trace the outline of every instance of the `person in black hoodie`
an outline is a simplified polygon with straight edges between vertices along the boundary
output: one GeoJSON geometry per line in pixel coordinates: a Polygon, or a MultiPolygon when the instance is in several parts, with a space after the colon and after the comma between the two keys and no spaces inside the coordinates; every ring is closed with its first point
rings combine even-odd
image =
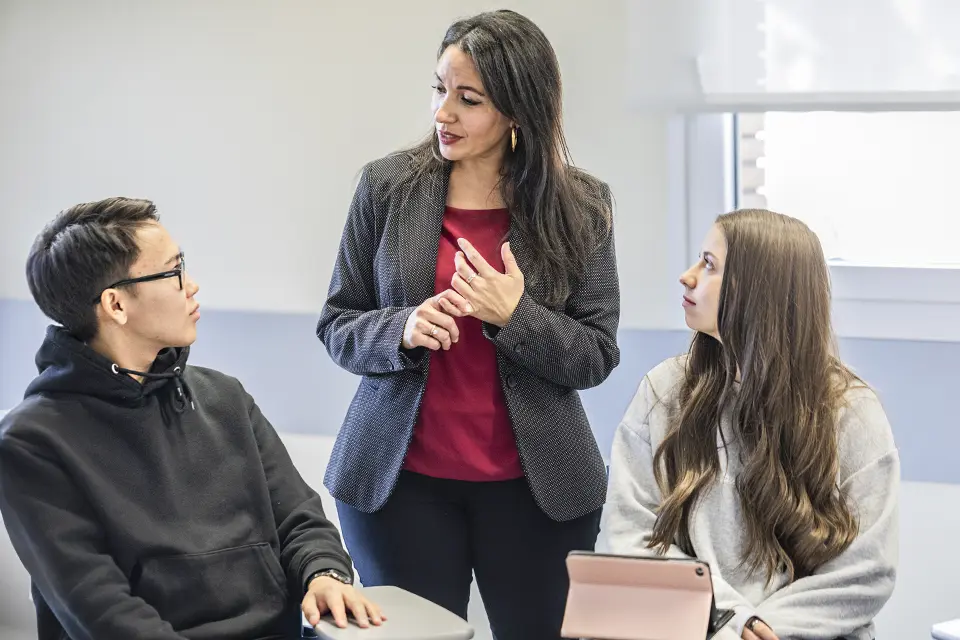
{"type": "Polygon", "coordinates": [[[312,624],[328,611],[345,627],[348,610],[361,626],[381,623],[382,612],[353,588],[351,563],[336,529],[325,517],[320,498],[300,477],[275,431],[238,380],[210,369],[186,365],[190,346],[196,337],[198,285],[187,273],[183,254],[159,222],[153,202],[115,198],[76,206],[61,213],[38,237],[27,259],[27,279],[36,304],[60,326],[51,326],[35,360],[40,373],[27,389],[24,401],[0,421],[0,511],[16,552],[30,574],[40,640],[149,640],[300,637],[301,609],[312,624]]]}

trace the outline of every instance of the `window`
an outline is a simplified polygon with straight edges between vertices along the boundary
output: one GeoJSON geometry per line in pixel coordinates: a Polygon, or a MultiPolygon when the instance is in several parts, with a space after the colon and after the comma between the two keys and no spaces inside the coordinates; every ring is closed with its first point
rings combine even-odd
{"type": "Polygon", "coordinates": [[[686,261],[691,261],[716,214],[737,207],[766,207],[801,219],[818,234],[831,267],[835,326],[840,336],[897,339],[960,341],[960,178],[953,177],[960,162],[960,112],[886,112],[771,111],[760,113],[677,115],[670,143],[683,149],[683,198],[674,202],[682,203],[686,261]]]}
{"type": "Polygon", "coordinates": [[[835,112],[774,112],[737,115],[739,206],[768,208],[802,219],[817,233],[830,263],[882,267],[960,267],[960,190],[957,169],[960,165],[960,112],[903,112],[857,113],[835,112]]]}

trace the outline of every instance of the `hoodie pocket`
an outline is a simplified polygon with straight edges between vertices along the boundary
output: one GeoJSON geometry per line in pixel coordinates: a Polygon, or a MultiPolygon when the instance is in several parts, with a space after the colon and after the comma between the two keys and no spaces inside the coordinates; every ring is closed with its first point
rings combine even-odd
{"type": "Polygon", "coordinates": [[[156,609],[162,618],[180,632],[205,627],[216,637],[227,630],[266,631],[283,622],[279,619],[286,613],[288,594],[284,573],[276,555],[268,542],[248,545],[203,553],[146,558],[139,563],[139,576],[133,581],[132,592],[156,609]]]}

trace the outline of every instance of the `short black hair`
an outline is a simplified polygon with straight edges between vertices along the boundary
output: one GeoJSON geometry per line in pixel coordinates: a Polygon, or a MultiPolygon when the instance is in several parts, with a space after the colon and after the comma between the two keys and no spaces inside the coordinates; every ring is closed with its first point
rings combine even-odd
{"type": "Polygon", "coordinates": [[[89,340],[97,334],[96,306],[92,301],[110,284],[127,277],[140,252],[135,233],[145,224],[159,219],[153,201],[115,197],[95,202],[78,204],[61,212],[43,229],[34,242],[26,262],[26,278],[34,301],[45,315],[65,328],[81,340],[89,340]]]}

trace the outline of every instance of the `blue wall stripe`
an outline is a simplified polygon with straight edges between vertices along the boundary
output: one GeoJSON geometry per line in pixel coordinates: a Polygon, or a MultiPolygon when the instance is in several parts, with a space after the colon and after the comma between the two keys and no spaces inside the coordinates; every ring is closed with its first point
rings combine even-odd
{"type": "MultiPolygon", "coordinates": [[[[200,324],[200,334],[190,362],[219,369],[240,379],[279,431],[335,435],[358,381],[332,364],[314,333],[316,319],[314,315],[206,310],[200,324]]],[[[904,480],[960,484],[960,465],[955,462],[960,443],[955,397],[960,377],[953,364],[960,359],[960,343],[854,339],[843,339],[840,346],[842,355],[879,393],[889,415],[901,454],[904,480]]],[[[606,383],[582,395],[602,452],[608,452],[615,429],[643,374],[663,359],[684,351],[689,337],[684,331],[628,330],[620,332],[621,364],[606,383]]],[[[29,301],[0,299],[0,408],[10,408],[19,401],[26,385],[35,373],[33,358],[48,323],[29,301]]]]}

